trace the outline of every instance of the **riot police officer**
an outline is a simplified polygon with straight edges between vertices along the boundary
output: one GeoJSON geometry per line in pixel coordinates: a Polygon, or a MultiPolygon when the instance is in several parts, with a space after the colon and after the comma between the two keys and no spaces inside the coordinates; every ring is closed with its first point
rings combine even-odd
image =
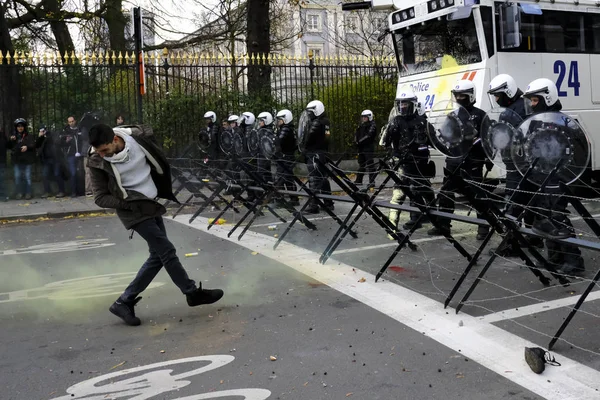
{"type": "MultiPolygon", "coordinates": [[[[323,162],[327,159],[328,147],[329,119],[326,114],[324,106],[322,102],[318,100],[309,102],[306,108],[310,119],[310,126],[306,135],[303,139],[304,141],[306,160],[309,176],[309,186],[316,194],[322,194],[331,195],[331,187],[325,171],[315,160],[317,158],[323,162]]],[[[309,213],[319,213],[319,203],[312,201],[306,212],[309,213]]],[[[323,200],[325,207],[333,209],[334,205],[332,200],[323,200]]]]}
{"type": "MultiPolygon", "coordinates": [[[[282,160],[276,164],[276,181],[280,181],[279,190],[296,191],[296,186],[292,175],[295,162],[295,151],[297,147],[293,121],[293,116],[291,111],[285,109],[278,112],[276,116],[278,128],[277,137],[278,144],[282,160]],[[286,165],[288,172],[282,165],[286,165]]],[[[290,201],[291,205],[295,206],[299,205],[299,201],[298,196],[290,195],[290,201]]]]}
{"type": "MultiPolygon", "coordinates": [[[[575,237],[573,225],[567,215],[567,200],[565,196],[561,196],[562,192],[559,186],[559,179],[555,176],[548,184],[546,191],[549,195],[539,196],[536,201],[536,205],[538,212],[532,227],[533,231],[547,238],[546,245],[548,252],[548,261],[561,273],[569,275],[582,275],[585,271],[584,262],[579,248],[575,246],[562,244],[551,239],[575,237]]],[[[548,112],[559,112],[563,109],[559,100],[557,87],[550,79],[540,78],[531,82],[523,96],[526,100],[525,103],[528,114],[536,114],[548,112]]],[[[533,121],[528,127],[531,132],[544,122],[538,121],[533,121]]],[[[539,181],[544,179],[540,176],[539,181]]]]}
{"type": "MultiPolygon", "coordinates": [[[[456,170],[460,167],[474,180],[481,182],[483,178],[483,170],[484,164],[489,171],[493,168],[493,163],[485,155],[479,135],[483,120],[486,114],[483,110],[475,107],[476,99],[475,85],[470,80],[458,80],[451,92],[454,100],[461,107],[458,111],[457,116],[463,123],[466,129],[473,130],[468,136],[472,136],[473,143],[469,145],[470,151],[460,157],[446,158],[444,174],[444,183],[445,189],[439,193],[437,198],[439,211],[453,213],[455,208],[455,193],[457,189],[454,180],[461,173],[456,170]]],[[[429,235],[449,234],[451,229],[450,219],[439,218],[439,225],[427,231],[429,235]]],[[[478,226],[477,235],[477,240],[484,240],[489,230],[489,226],[478,226]]]]}
{"type": "MultiPolygon", "coordinates": [[[[272,114],[268,112],[262,112],[257,116],[259,131],[258,129],[259,137],[259,143],[263,136],[269,136],[274,139],[275,135],[273,128],[273,122],[274,122],[272,114]]],[[[271,165],[271,161],[263,154],[261,149],[257,157],[257,167],[259,175],[260,175],[265,183],[272,181],[271,165]]]]}
{"type": "Polygon", "coordinates": [[[204,118],[206,123],[206,131],[208,135],[210,142],[209,146],[207,150],[208,156],[212,162],[214,167],[219,168],[222,164],[224,158],[219,144],[221,130],[219,126],[216,122],[217,118],[216,114],[212,111],[209,111],[204,114],[204,118]]]}
{"type": "MultiPolygon", "coordinates": [[[[411,205],[416,206],[415,201],[425,205],[431,203],[435,198],[429,177],[432,176],[429,164],[429,158],[430,154],[428,145],[429,141],[428,130],[433,129],[426,119],[418,114],[418,98],[410,88],[405,88],[396,98],[396,105],[398,113],[388,125],[385,141],[385,147],[391,149],[393,157],[399,160],[403,184],[394,186],[391,204],[400,204],[404,196],[403,192],[409,190],[417,196],[411,200],[411,205]]],[[[416,223],[421,213],[410,213],[410,220],[404,224],[403,229],[411,229],[416,223]]],[[[399,215],[398,210],[390,209],[388,218],[396,227],[399,215]]],[[[417,228],[421,227],[420,221],[417,228]]]]}
{"type": "Polygon", "coordinates": [[[375,142],[377,133],[375,121],[373,119],[373,112],[369,110],[364,110],[361,114],[361,123],[355,133],[355,142],[358,148],[358,157],[359,169],[355,180],[355,184],[362,185],[363,178],[365,171],[369,174],[369,187],[373,187],[377,175],[375,165],[373,159],[375,142]]]}
{"type": "MultiPolygon", "coordinates": [[[[236,121],[236,126],[243,140],[243,151],[240,156],[248,165],[253,172],[257,172],[257,168],[256,161],[250,153],[249,148],[249,144],[251,141],[251,137],[252,133],[255,129],[255,124],[256,120],[255,115],[251,112],[243,112],[236,121]]],[[[240,171],[240,177],[243,183],[247,184],[251,183],[251,179],[245,171],[240,171]]],[[[248,200],[253,201],[256,197],[256,193],[250,190],[248,193],[248,200]]]]}
{"type": "MultiPolygon", "coordinates": [[[[500,74],[491,80],[488,92],[495,102],[501,107],[511,111],[500,114],[500,119],[512,125],[517,129],[521,122],[527,118],[523,96],[523,92],[519,89],[515,80],[508,74],[500,74]]],[[[502,154],[502,159],[506,169],[506,180],[507,198],[511,197],[512,204],[509,210],[509,214],[515,217],[519,215],[524,209],[518,205],[525,206],[529,201],[531,195],[524,192],[534,192],[538,189],[530,181],[524,180],[521,184],[520,191],[514,192],[521,181],[522,177],[515,166],[510,153],[510,146],[502,154]]],[[[518,252],[509,245],[504,248],[499,248],[495,250],[497,254],[503,257],[507,257],[518,256],[518,252]]],[[[533,222],[534,214],[528,211],[524,217],[525,226],[530,227],[533,222]]],[[[528,238],[530,244],[543,248],[543,241],[538,238],[528,238]]]]}

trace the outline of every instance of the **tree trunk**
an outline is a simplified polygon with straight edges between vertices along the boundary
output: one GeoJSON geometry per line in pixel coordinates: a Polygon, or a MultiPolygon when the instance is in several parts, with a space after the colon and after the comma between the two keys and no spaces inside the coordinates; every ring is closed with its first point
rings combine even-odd
{"type": "MultiPolygon", "coordinates": [[[[51,20],[50,26],[56,41],[57,46],[61,56],[63,58],[66,52],[70,56],[75,49],[73,41],[66,23],[62,20],[51,20]]],[[[61,5],[63,2],[59,0],[46,1],[46,10],[52,12],[53,15],[60,15],[61,11],[61,5]]],[[[67,61],[63,59],[63,64],[67,61]]]]}
{"type": "Polygon", "coordinates": [[[270,52],[270,39],[269,0],[247,0],[247,38],[246,42],[248,54],[262,57],[261,59],[249,64],[248,69],[248,93],[250,97],[257,99],[258,104],[266,106],[270,103],[271,91],[271,82],[270,77],[271,69],[266,60],[263,65],[262,58],[263,54],[266,57],[270,52]]]}
{"type": "Polygon", "coordinates": [[[127,20],[122,11],[122,0],[106,0],[106,11],[103,16],[104,19],[108,27],[109,33],[109,39],[111,50],[118,54],[119,50],[125,52],[127,49],[125,37],[125,31],[127,20]]]}
{"type": "MultiPolygon", "coordinates": [[[[12,132],[12,121],[17,118],[22,116],[21,103],[20,78],[18,70],[14,64],[14,60],[11,59],[11,65],[8,65],[6,58],[3,58],[3,62],[0,62],[0,126],[4,131],[8,133],[12,132]]],[[[0,49],[4,57],[9,53],[13,56],[14,50],[6,18],[5,5],[0,2],[0,49]]]]}

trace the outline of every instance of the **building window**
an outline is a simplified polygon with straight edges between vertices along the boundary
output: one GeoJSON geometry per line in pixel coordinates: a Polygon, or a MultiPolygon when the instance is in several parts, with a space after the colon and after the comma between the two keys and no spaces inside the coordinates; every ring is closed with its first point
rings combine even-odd
{"type": "Polygon", "coordinates": [[[312,32],[320,32],[321,30],[321,16],[318,14],[308,14],[307,17],[306,21],[307,31],[312,32]]]}
{"type": "Polygon", "coordinates": [[[323,57],[324,53],[324,48],[323,44],[311,44],[307,45],[307,55],[310,55],[311,50],[314,59],[321,58],[323,57]]]}

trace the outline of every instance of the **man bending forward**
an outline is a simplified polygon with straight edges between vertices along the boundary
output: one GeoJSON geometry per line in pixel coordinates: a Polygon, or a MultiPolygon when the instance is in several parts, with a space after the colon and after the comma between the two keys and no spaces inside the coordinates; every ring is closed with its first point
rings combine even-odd
{"type": "Polygon", "coordinates": [[[154,199],[161,198],[177,201],[172,192],[170,167],[164,155],[155,142],[150,129],[146,126],[122,126],[115,129],[100,123],[89,130],[90,147],[88,160],[95,202],[99,207],[116,209],[117,214],[126,229],[131,229],[138,233],[148,244],[150,255],[134,279],[110,308],[110,312],[124,320],[126,324],[134,326],[140,325],[140,319],[135,316],[134,306],[142,298],[137,296],[147,288],[163,266],[173,281],[186,296],[189,306],[214,303],[224,295],[221,289],[202,289],[201,283],[197,288],[194,281],[189,278],[176,253],[176,249],[167,236],[162,216],[167,210],[154,199]]]}

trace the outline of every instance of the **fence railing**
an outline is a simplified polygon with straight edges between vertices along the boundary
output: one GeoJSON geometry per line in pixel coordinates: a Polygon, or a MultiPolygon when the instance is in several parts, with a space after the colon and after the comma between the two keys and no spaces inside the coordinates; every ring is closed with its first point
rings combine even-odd
{"type": "MultiPolygon", "coordinates": [[[[142,98],[141,114],[145,123],[151,124],[170,154],[174,154],[192,140],[204,123],[202,116],[208,110],[215,111],[220,119],[246,111],[257,114],[263,111],[275,112],[284,108],[290,109],[296,118],[310,100],[317,99],[323,101],[331,121],[333,152],[344,152],[353,142],[353,134],[363,108],[372,110],[380,126],[385,123],[395,95],[397,80],[397,70],[394,58],[340,57],[291,57],[282,55],[225,57],[213,55],[163,51],[145,53],[145,93],[142,98]],[[267,65],[270,72],[270,88],[265,88],[266,96],[258,97],[248,91],[248,68],[258,64],[267,65]]],[[[19,117],[27,118],[32,129],[43,123],[53,129],[62,129],[68,116],[79,116],[88,111],[100,111],[108,124],[113,124],[117,115],[122,115],[127,123],[137,123],[138,113],[135,57],[133,53],[118,53],[107,51],[100,54],[0,54],[0,122],[5,130],[12,130],[12,121],[19,117]]]]}

